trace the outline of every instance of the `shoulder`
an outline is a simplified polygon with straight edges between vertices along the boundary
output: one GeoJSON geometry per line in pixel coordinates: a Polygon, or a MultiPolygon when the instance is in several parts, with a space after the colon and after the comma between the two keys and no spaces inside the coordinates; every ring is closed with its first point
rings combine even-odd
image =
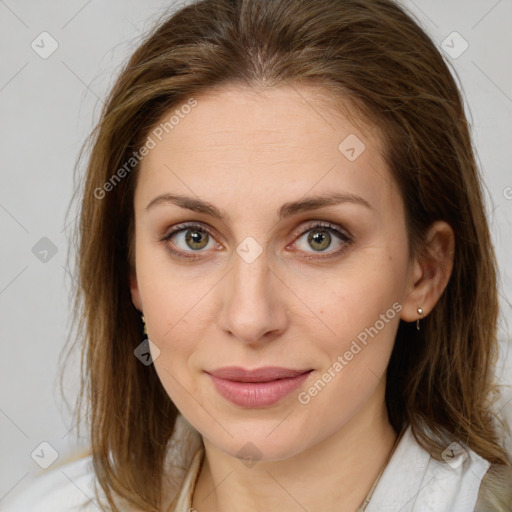
{"type": "Polygon", "coordinates": [[[480,488],[477,502],[475,508],[475,512],[509,512],[512,508],[512,467],[496,464],[492,464],[483,479],[480,488]]]}
{"type": "Polygon", "coordinates": [[[39,475],[21,489],[17,488],[13,495],[9,495],[2,504],[2,511],[7,512],[87,512],[91,511],[98,512],[99,508],[97,504],[94,485],[95,481],[95,476],[92,465],[92,455],[85,455],[76,460],[64,464],[39,475]]]}

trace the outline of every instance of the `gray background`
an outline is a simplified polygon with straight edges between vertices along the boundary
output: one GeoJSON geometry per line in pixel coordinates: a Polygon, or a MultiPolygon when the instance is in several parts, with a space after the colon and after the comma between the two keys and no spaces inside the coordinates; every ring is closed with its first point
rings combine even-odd
{"type": "MultiPolygon", "coordinates": [[[[164,10],[178,3],[153,0],[26,1],[0,0],[0,45],[3,54],[0,70],[1,153],[0,230],[2,241],[0,275],[1,346],[0,369],[0,508],[2,497],[22,491],[41,470],[30,455],[45,440],[58,452],[60,462],[86,443],[77,443],[73,421],[58,392],[57,362],[69,328],[69,290],[72,277],[67,265],[69,226],[75,215],[65,216],[73,188],[73,170],[80,146],[98,118],[102,102],[120,67],[136,46],[142,33],[147,30],[164,10]],[[51,49],[51,40],[40,33],[47,31],[58,44],[56,51],[44,59],[30,46],[39,42],[41,52],[51,49]],[[46,236],[55,247],[56,253],[36,256],[38,248],[49,248],[46,236]],[[46,38],[42,49],[41,37],[46,38]]],[[[511,47],[512,0],[418,0],[404,2],[439,46],[458,73],[467,102],[466,107],[487,189],[488,213],[501,271],[500,363],[497,379],[512,387],[511,315],[512,277],[512,177],[509,154],[512,128],[512,70],[511,47]],[[464,43],[455,30],[470,46],[460,55],[464,43]]],[[[69,368],[66,385],[70,402],[76,391],[78,362],[76,358],[76,368],[69,368]]],[[[512,422],[512,393],[507,389],[498,407],[512,422]]]]}

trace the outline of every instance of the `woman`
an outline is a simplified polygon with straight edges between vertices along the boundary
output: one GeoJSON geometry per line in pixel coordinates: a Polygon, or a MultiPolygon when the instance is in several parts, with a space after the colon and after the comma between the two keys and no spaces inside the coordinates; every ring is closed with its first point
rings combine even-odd
{"type": "Polygon", "coordinates": [[[414,20],[390,0],[204,0],[183,8],[159,24],[132,56],[112,90],[96,130],[86,176],[78,235],[79,286],[75,305],[84,353],[83,398],[86,390],[91,422],[91,456],[67,466],[68,483],[57,492],[47,477],[30,498],[29,510],[69,510],[83,500],[88,510],[199,511],[313,510],[336,511],[512,511],[511,467],[492,406],[497,314],[496,267],[477,169],[460,93],[439,51],[414,20]]]}

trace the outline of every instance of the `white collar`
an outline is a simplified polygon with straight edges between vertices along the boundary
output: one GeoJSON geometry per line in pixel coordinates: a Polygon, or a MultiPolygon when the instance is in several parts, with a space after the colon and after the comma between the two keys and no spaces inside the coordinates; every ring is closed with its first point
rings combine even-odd
{"type": "Polygon", "coordinates": [[[450,463],[434,459],[415,439],[410,426],[408,426],[383,473],[365,512],[472,512],[475,507],[482,480],[491,464],[469,448],[450,459],[450,463]]]}

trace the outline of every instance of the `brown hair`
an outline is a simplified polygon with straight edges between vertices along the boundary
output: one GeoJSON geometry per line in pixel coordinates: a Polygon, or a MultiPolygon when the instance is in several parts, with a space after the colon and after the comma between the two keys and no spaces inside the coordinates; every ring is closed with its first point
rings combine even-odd
{"type": "MultiPolygon", "coordinates": [[[[74,306],[77,341],[83,340],[82,355],[83,377],[75,415],[80,422],[84,399],[88,408],[94,469],[112,509],[117,511],[116,496],[144,511],[158,511],[162,500],[161,480],[166,447],[172,437],[178,411],[163,388],[152,365],[146,367],[132,354],[143,338],[140,315],[132,304],[128,275],[133,264],[133,196],[137,174],[137,164],[114,183],[112,178],[131,158],[150,131],[170,109],[186,102],[193,96],[223,85],[258,87],[314,83],[324,85],[334,100],[350,98],[354,114],[379,128],[384,142],[386,162],[404,200],[411,255],[428,250],[422,238],[431,224],[438,219],[448,222],[455,232],[454,272],[433,311],[423,321],[419,332],[413,323],[400,322],[387,374],[386,401],[391,424],[398,432],[409,423],[416,438],[437,460],[447,445],[438,435],[446,432],[492,463],[510,468],[498,429],[501,420],[490,410],[496,389],[492,379],[497,352],[496,330],[498,313],[496,263],[485,213],[481,180],[475,160],[461,96],[450,70],[432,41],[408,12],[390,0],[202,0],[186,6],[157,24],[128,61],[110,92],[99,122],[90,135],[91,151],[82,195],[79,223],[76,234],[78,282],[74,306]]],[[[498,501],[512,498],[497,497],[493,510],[500,510],[498,501]]]]}

